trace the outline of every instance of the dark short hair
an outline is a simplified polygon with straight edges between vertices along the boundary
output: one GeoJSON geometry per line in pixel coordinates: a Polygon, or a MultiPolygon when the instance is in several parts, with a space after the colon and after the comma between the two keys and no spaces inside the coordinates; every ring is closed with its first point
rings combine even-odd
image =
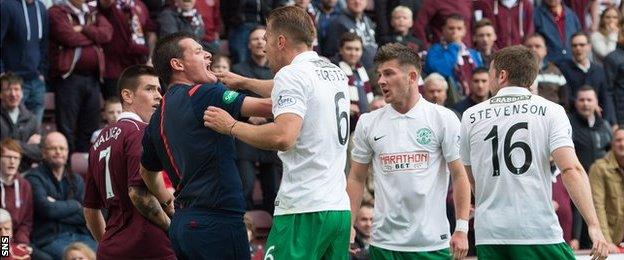
{"type": "Polygon", "coordinates": [[[249,32],[248,36],[251,36],[251,34],[258,30],[265,30],[266,32],[266,26],[262,25],[257,25],[253,27],[249,32]]]}
{"type": "Polygon", "coordinates": [[[351,32],[345,32],[341,37],[339,43],[339,47],[342,48],[346,42],[359,41],[362,45],[363,43],[362,38],[356,34],[351,32]]]}
{"type": "Polygon", "coordinates": [[[127,89],[133,92],[137,91],[138,85],[138,78],[145,75],[150,76],[158,77],[158,76],[154,68],[146,65],[133,65],[126,68],[122,73],[118,81],[117,85],[117,89],[118,95],[120,100],[124,100],[121,95],[122,90],[127,89]]]}
{"type": "Polygon", "coordinates": [[[528,40],[534,38],[540,38],[544,43],[545,45],[546,43],[546,41],[544,36],[539,33],[535,32],[535,33],[530,34],[524,37],[523,43],[524,43],[528,40]]]}
{"type": "Polygon", "coordinates": [[[105,100],[104,105],[103,107],[105,108],[110,105],[112,104],[116,104],[121,103],[120,98],[117,96],[112,96],[105,100]]]}
{"type": "Polygon", "coordinates": [[[360,208],[369,208],[373,209],[374,208],[373,204],[372,204],[368,202],[362,202],[360,206],[360,208]]]}
{"type": "Polygon", "coordinates": [[[576,37],[580,36],[584,36],[586,39],[588,43],[590,43],[590,39],[587,33],[586,33],[582,31],[579,31],[575,33],[570,37],[570,40],[574,39],[576,37]]]}
{"type": "Polygon", "coordinates": [[[458,13],[453,13],[447,16],[446,16],[444,24],[445,25],[447,24],[449,20],[453,20],[465,22],[465,20],[464,16],[458,13]]]}
{"type": "Polygon", "coordinates": [[[421,60],[417,52],[410,48],[402,44],[398,43],[392,43],[384,45],[380,48],[375,56],[374,61],[377,65],[385,62],[393,60],[397,60],[401,66],[408,65],[416,67],[420,72],[421,66],[421,60]]]}
{"type": "Polygon", "coordinates": [[[21,86],[23,85],[23,79],[18,75],[12,72],[7,72],[0,76],[0,86],[4,85],[5,81],[6,82],[10,85],[13,84],[17,84],[21,86]]]}
{"type": "Polygon", "coordinates": [[[520,45],[507,47],[495,53],[492,60],[492,65],[495,70],[497,75],[504,69],[508,75],[508,81],[510,85],[518,86],[527,88],[533,84],[539,71],[538,60],[536,54],[527,47],[520,45]]]}
{"type": "Polygon", "coordinates": [[[153,52],[152,63],[153,61],[154,68],[157,73],[159,77],[167,86],[170,82],[173,71],[170,64],[171,59],[176,58],[182,58],[184,50],[182,46],[178,43],[183,40],[188,38],[195,39],[194,35],[187,33],[181,32],[177,32],[164,37],[158,40],[158,41],[153,52]]]}
{"type": "Polygon", "coordinates": [[[490,19],[484,18],[478,21],[474,24],[474,31],[475,31],[483,27],[490,26],[494,27],[493,26],[493,24],[490,19]]]}
{"type": "Polygon", "coordinates": [[[584,91],[592,91],[596,94],[597,94],[595,88],[593,86],[589,85],[582,85],[577,91],[577,93],[584,91]]]}
{"type": "Polygon", "coordinates": [[[487,68],[483,67],[478,67],[480,68],[476,68],[472,73],[473,76],[480,73],[484,73],[489,74],[489,70],[487,68]]]}
{"type": "Polygon", "coordinates": [[[311,18],[305,10],[299,7],[293,6],[285,6],[274,9],[269,15],[267,19],[267,24],[271,29],[272,31],[282,33],[288,36],[289,39],[297,43],[303,43],[310,48],[316,38],[316,30],[313,22],[311,18]]]}

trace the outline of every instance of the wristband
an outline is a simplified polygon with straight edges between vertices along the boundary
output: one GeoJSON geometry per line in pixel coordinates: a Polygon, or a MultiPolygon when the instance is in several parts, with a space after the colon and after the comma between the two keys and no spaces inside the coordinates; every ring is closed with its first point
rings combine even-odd
{"type": "Polygon", "coordinates": [[[460,232],[468,233],[469,229],[469,224],[467,220],[459,219],[457,219],[456,222],[455,228],[455,232],[461,231],[460,232]]]}
{"type": "Polygon", "coordinates": [[[232,133],[232,131],[234,127],[238,122],[239,121],[235,121],[230,128],[229,135],[232,136],[233,136],[232,133]]]}

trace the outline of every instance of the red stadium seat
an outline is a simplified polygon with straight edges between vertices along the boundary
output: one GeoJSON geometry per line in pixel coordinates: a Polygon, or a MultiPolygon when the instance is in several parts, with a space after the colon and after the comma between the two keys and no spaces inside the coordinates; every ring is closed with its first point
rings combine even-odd
{"type": "Polygon", "coordinates": [[[72,153],[71,158],[71,169],[73,173],[77,173],[84,178],[85,178],[88,168],[88,153],[72,153]]]}
{"type": "Polygon", "coordinates": [[[268,212],[261,210],[252,210],[247,212],[253,223],[256,229],[256,238],[263,240],[267,238],[272,225],[272,216],[268,212]]]}

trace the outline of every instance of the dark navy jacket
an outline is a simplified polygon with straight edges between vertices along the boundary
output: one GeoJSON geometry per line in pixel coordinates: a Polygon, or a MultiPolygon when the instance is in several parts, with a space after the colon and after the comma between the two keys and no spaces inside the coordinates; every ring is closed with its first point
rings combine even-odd
{"type": "Polygon", "coordinates": [[[573,34],[582,30],[580,23],[575,13],[571,9],[564,5],[563,4],[565,19],[564,26],[566,42],[562,42],[556,25],[553,19],[553,15],[546,6],[543,4],[537,8],[534,13],[534,18],[535,32],[539,33],[546,39],[547,55],[544,61],[549,61],[557,63],[564,59],[572,59],[571,46],[571,37],[573,34]]]}

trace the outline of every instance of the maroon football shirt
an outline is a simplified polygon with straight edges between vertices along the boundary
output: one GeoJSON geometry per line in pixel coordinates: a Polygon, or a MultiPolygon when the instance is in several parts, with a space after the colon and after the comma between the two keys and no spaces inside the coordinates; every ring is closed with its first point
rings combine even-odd
{"type": "Polygon", "coordinates": [[[171,244],[165,232],[140,214],[131,202],[128,193],[128,186],[139,186],[146,187],[139,173],[142,148],[141,141],[146,124],[142,122],[136,114],[124,112],[116,123],[108,126],[103,129],[90,150],[88,171],[86,181],[84,207],[97,209],[106,208],[109,216],[106,225],[106,231],[98,246],[97,254],[99,259],[175,259],[175,254],[171,248],[171,244]]]}

